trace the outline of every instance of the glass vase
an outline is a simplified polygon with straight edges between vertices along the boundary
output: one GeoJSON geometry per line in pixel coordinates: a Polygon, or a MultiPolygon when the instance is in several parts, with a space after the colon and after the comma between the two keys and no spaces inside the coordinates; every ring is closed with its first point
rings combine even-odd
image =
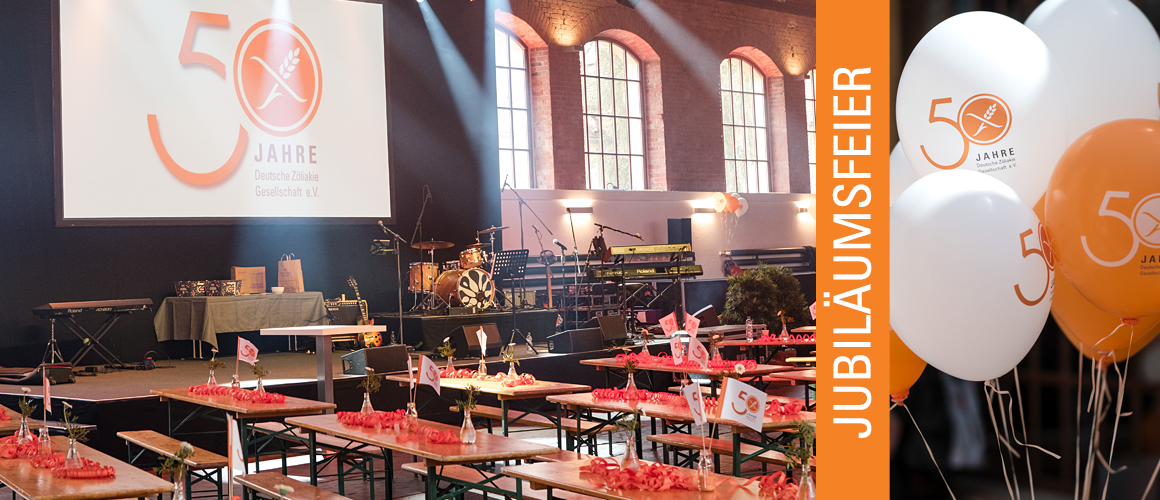
{"type": "Polygon", "coordinates": [[[477,378],[481,378],[487,376],[487,371],[485,359],[481,358],[477,370],[477,378]]]}
{"type": "Polygon", "coordinates": [[[77,447],[76,439],[70,438],[69,441],[69,447],[65,458],[64,465],[65,468],[80,468],[82,465],[77,447]]]}
{"type": "Polygon", "coordinates": [[[38,440],[38,455],[45,456],[51,456],[53,452],[52,442],[50,437],[48,428],[43,426],[40,430],[40,434],[38,440]]]}
{"type": "Polygon", "coordinates": [[[715,341],[711,346],[711,351],[710,356],[711,360],[716,361],[721,361],[722,359],[719,349],[715,341]]]}
{"type": "Polygon", "coordinates": [[[183,473],[180,474],[175,471],[173,474],[173,483],[174,489],[171,500],[187,500],[188,498],[186,490],[186,486],[183,473]]]}
{"type": "Polygon", "coordinates": [[[360,412],[363,414],[372,414],[376,411],[373,408],[371,401],[370,393],[364,391],[364,397],[362,405],[360,412]]]}
{"type": "Polygon", "coordinates": [[[797,500],[816,500],[816,492],[814,482],[810,475],[810,467],[808,462],[801,466],[799,473],[801,475],[797,478],[798,490],[797,500]]]}
{"type": "Polygon", "coordinates": [[[625,389],[625,401],[631,401],[638,400],[640,396],[636,385],[634,379],[634,373],[627,373],[627,383],[625,389]]]}
{"type": "Polygon", "coordinates": [[[631,432],[627,432],[626,451],[624,456],[620,460],[620,464],[622,469],[638,471],[640,468],[640,462],[637,456],[636,449],[636,440],[635,433],[631,432]]]}
{"type": "Polygon", "coordinates": [[[214,387],[218,386],[218,383],[216,382],[215,373],[213,369],[209,370],[209,376],[208,380],[206,384],[207,387],[214,387]]]}
{"type": "Polygon", "coordinates": [[[455,371],[455,367],[453,363],[454,357],[452,356],[448,356],[446,365],[445,370],[445,372],[450,373],[455,371]]]}
{"type": "Polygon", "coordinates": [[[20,427],[17,433],[17,444],[24,444],[33,441],[35,437],[30,430],[28,426],[27,417],[22,416],[21,420],[20,427]]]}
{"type": "Polygon", "coordinates": [[[509,363],[509,371],[507,375],[510,378],[518,378],[518,374],[517,374],[515,366],[516,366],[514,362],[513,363],[509,363]]]}
{"type": "Polygon", "coordinates": [[[231,388],[236,389],[240,388],[241,384],[237,374],[235,373],[233,376],[231,384],[231,388]]]}
{"type": "Polygon", "coordinates": [[[472,419],[470,410],[464,409],[464,419],[460,434],[460,438],[463,444],[475,444],[477,434],[472,419]]]}
{"type": "Polygon", "coordinates": [[[260,396],[265,396],[266,392],[264,388],[263,381],[262,377],[258,377],[257,380],[256,393],[260,396]]]}
{"type": "Polygon", "coordinates": [[[713,457],[710,450],[706,449],[701,451],[698,464],[698,486],[701,492],[710,492],[715,490],[716,482],[713,470],[713,457]]]}
{"type": "Polygon", "coordinates": [[[784,342],[788,342],[790,339],[790,337],[786,326],[783,322],[782,326],[782,330],[780,334],[779,340],[784,342]]]}
{"type": "Polygon", "coordinates": [[[407,418],[410,423],[415,423],[418,419],[417,411],[415,403],[409,402],[407,405],[407,418]]]}

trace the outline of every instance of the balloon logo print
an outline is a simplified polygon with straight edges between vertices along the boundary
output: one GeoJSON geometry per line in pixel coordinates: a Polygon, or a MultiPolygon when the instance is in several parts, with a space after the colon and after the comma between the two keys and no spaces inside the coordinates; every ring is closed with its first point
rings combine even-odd
{"type": "Polygon", "coordinates": [[[1011,124],[1011,113],[1006,103],[998,97],[990,94],[981,94],[970,98],[962,106],[959,112],[958,121],[966,138],[975,144],[988,145],[999,141],[1007,134],[1011,124]]]}
{"type": "Polygon", "coordinates": [[[1143,244],[1153,248],[1160,248],[1160,194],[1153,194],[1143,199],[1134,210],[1133,219],[1135,231],[1143,244]]]}
{"type": "Polygon", "coordinates": [[[1118,267],[1128,263],[1136,253],[1141,243],[1152,248],[1160,248],[1160,194],[1151,194],[1140,201],[1135,207],[1131,218],[1108,207],[1110,200],[1130,197],[1130,193],[1126,191],[1106,191],[1098,212],[1099,216],[1117,218],[1132,230],[1133,240],[1129,252],[1121,259],[1114,261],[1106,261],[1096,257],[1089,247],[1087,236],[1081,236],[1081,244],[1088,257],[1093,261],[1105,267],[1118,267]]]}
{"type": "Polygon", "coordinates": [[[1054,269],[1054,258],[1051,253],[1044,226],[1040,223],[1036,229],[1029,229],[1020,234],[1020,239],[1022,247],[1022,256],[1026,258],[1031,255],[1038,255],[1043,261],[1048,271],[1043,292],[1036,298],[1032,300],[1027,299],[1021,289],[1019,284],[1014,284],[1014,291],[1021,302],[1025,305],[1030,307],[1039,304],[1046,296],[1051,287],[1052,272],[1054,269]],[[1040,248],[1027,248],[1027,237],[1032,236],[1036,231],[1039,235],[1038,240],[1040,244],[1040,248]]]}

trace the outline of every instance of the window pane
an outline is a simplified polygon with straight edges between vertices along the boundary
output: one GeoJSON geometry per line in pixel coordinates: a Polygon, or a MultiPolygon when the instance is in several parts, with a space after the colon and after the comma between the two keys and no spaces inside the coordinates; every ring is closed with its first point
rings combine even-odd
{"type": "Polygon", "coordinates": [[[611,117],[601,117],[601,125],[602,131],[604,152],[608,153],[612,153],[616,151],[615,138],[615,118],[611,117]]]}
{"type": "Polygon", "coordinates": [[[511,107],[511,94],[509,70],[501,68],[496,68],[496,75],[497,105],[500,107],[511,107]]]}
{"type": "Polygon", "coordinates": [[[736,174],[735,169],[734,162],[730,160],[725,161],[726,179],[726,191],[731,192],[736,192],[736,174]]]}
{"type": "Polygon", "coordinates": [[[763,128],[758,130],[759,136],[756,142],[757,148],[757,160],[768,161],[768,143],[767,130],[763,128]]]}
{"type": "Polygon", "coordinates": [[[644,158],[641,156],[631,156],[632,172],[632,187],[635,189],[647,189],[647,181],[645,177],[645,173],[644,158]]]}
{"type": "Polygon", "coordinates": [[[744,105],[743,103],[744,99],[742,93],[731,93],[734,118],[734,124],[744,124],[744,105]]]}
{"type": "Polygon", "coordinates": [[[514,159],[515,177],[517,181],[517,186],[533,187],[533,183],[531,178],[530,157],[529,152],[525,151],[514,151],[514,159]]]}
{"type": "Polygon", "coordinates": [[[629,157],[625,156],[618,156],[617,160],[618,184],[621,189],[631,189],[633,185],[633,182],[629,157]]]}
{"type": "Polygon", "coordinates": [[[740,60],[735,58],[730,59],[731,67],[732,89],[736,90],[743,88],[740,64],[740,60]]]}
{"type": "Polygon", "coordinates": [[[746,162],[737,162],[736,166],[737,178],[737,190],[746,190],[748,181],[747,174],[746,162]]]}
{"type": "Polygon", "coordinates": [[[734,158],[734,141],[733,126],[725,125],[723,134],[724,144],[724,157],[728,159],[734,158]]]}
{"type": "Polygon", "coordinates": [[[625,50],[618,45],[613,47],[613,77],[622,79],[626,77],[625,50]]]}
{"type": "Polygon", "coordinates": [[[807,125],[807,131],[816,131],[815,114],[815,106],[812,104],[816,101],[807,101],[806,111],[807,125]]]}
{"type": "Polygon", "coordinates": [[[511,70],[510,74],[511,92],[511,107],[521,109],[528,109],[527,98],[527,73],[523,70],[511,70]]]}
{"type": "Polygon", "coordinates": [[[746,128],[746,151],[745,158],[747,159],[756,158],[756,131],[752,128],[746,128]]]}
{"type": "Polygon", "coordinates": [[[630,153],[636,155],[643,155],[644,151],[643,144],[643,139],[642,120],[638,119],[630,119],[629,132],[630,130],[630,153]]]}
{"type": "Polygon", "coordinates": [[[498,109],[499,147],[508,149],[512,148],[512,133],[511,114],[510,110],[504,109],[498,109]]]}
{"type": "Polygon", "coordinates": [[[617,154],[629,154],[629,119],[625,118],[616,118],[617,128],[616,134],[617,138],[617,154]]]}
{"type": "Polygon", "coordinates": [[[769,177],[769,168],[768,163],[764,162],[759,163],[759,192],[770,192],[769,177]]]}
{"type": "Polygon", "coordinates": [[[744,105],[745,125],[750,126],[754,126],[755,115],[753,94],[744,94],[744,105]]]}
{"type": "Polygon", "coordinates": [[[597,116],[586,116],[587,130],[587,144],[588,142],[587,152],[598,153],[603,151],[601,145],[602,135],[600,125],[600,118],[597,116]]]}
{"type": "Polygon", "coordinates": [[[754,68],[753,75],[753,84],[754,92],[762,94],[765,94],[764,78],[761,73],[757,68],[754,68]]]}
{"type": "Polygon", "coordinates": [[[513,38],[511,39],[509,44],[510,48],[510,63],[512,68],[526,68],[526,60],[525,49],[519,41],[513,38]]]}
{"type": "Polygon", "coordinates": [[[602,159],[601,155],[594,154],[588,155],[589,173],[589,189],[603,189],[603,174],[602,159]]]}
{"type": "Polygon", "coordinates": [[[730,125],[734,124],[733,119],[731,92],[722,92],[721,97],[722,105],[721,103],[723,118],[723,124],[730,125]]]}
{"type": "Polygon", "coordinates": [[[585,75],[594,76],[598,75],[598,63],[597,50],[598,43],[594,41],[585,43],[583,57],[583,66],[585,75]]]}
{"type": "Polygon", "coordinates": [[[603,160],[604,169],[603,169],[605,185],[600,187],[600,189],[621,189],[617,170],[616,156],[612,155],[604,155],[603,160]]]}
{"type": "Polygon", "coordinates": [[[505,67],[509,65],[509,56],[508,45],[510,37],[505,33],[499,30],[495,30],[495,51],[496,65],[505,67]]]}
{"type": "Polygon", "coordinates": [[[628,116],[628,108],[627,97],[628,93],[627,86],[627,82],[619,80],[615,80],[614,83],[614,89],[616,98],[614,111],[616,116],[628,116]]]}
{"type": "Polygon", "coordinates": [[[764,95],[754,95],[755,125],[759,127],[766,127],[766,118],[765,114],[766,110],[766,105],[764,95]]]}
{"type": "Polygon", "coordinates": [[[807,77],[805,81],[805,98],[809,100],[815,100],[814,89],[813,80],[811,77],[813,72],[811,71],[807,77]]]}
{"type": "Polygon", "coordinates": [[[641,103],[641,92],[640,83],[636,82],[628,82],[627,88],[628,112],[628,116],[638,118],[642,116],[641,103]]]}
{"type": "Polygon", "coordinates": [[[745,135],[743,127],[735,127],[734,132],[734,139],[735,143],[734,154],[735,159],[745,159],[745,135]]]}
{"type": "Polygon", "coordinates": [[[752,67],[748,63],[742,62],[742,72],[743,90],[746,92],[753,92],[752,79],[752,73],[753,75],[752,67]]]}
{"type": "Polygon", "coordinates": [[[513,152],[509,150],[500,150],[499,154],[501,179],[502,177],[517,178],[516,174],[514,170],[513,152]]]}
{"type": "Polygon", "coordinates": [[[599,75],[602,77],[612,77],[612,65],[611,46],[610,42],[604,41],[598,41],[599,49],[599,75]]]}
{"type": "Polygon", "coordinates": [[[612,115],[614,111],[615,98],[613,88],[613,80],[607,79],[600,79],[600,113],[606,115],[612,115]]]}
{"type": "Polygon", "coordinates": [[[516,110],[512,112],[512,123],[513,127],[512,134],[512,142],[515,149],[529,150],[528,123],[529,118],[527,111],[521,110],[516,110]]]}
{"type": "Polygon", "coordinates": [[[816,164],[816,132],[808,132],[809,154],[809,163],[816,164]]]}
{"type": "Polygon", "coordinates": [[[599,113],[600,109],[600,87],[599,80],[594,77],[588,77],[584,79],[585,86],[586,102],[585,113],[590,113],[592,114],[599,113]]]}
{"type": "Polygon", "coordinates": [[[724,59],[720,65],[720,74],[721,90],[731,90],[730,79],[730,72],[729,59],[724,59]]]}
{"type": "Polygon", "coordinates": [[[640,80],[640,75],[639,62],[630,53],[626,58],[627,74],[627,78],[631,80],[640,80]]]}

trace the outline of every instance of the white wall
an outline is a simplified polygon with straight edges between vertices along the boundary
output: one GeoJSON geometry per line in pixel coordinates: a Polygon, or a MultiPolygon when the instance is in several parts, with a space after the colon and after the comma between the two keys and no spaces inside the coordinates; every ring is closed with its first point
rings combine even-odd
{"type": "MultiPolygon", "coordinates": [[[[751,204],[746,214],[741,217],[728,213],[694,214],[694,207],[712,207],[711,192],[544,190],[527,189],[518,191],[528,205],[523,209],[524,245],[535,256],[541,251],[532,225],[537,226],[543,234],[543,247],[559,254],[559,249],[552,245],[552,237],[557,238],[571,250],[574,239],[565,206],[592,206],[593,214],[574,214],[575,240],[580,253],[584,253],[598,230],[593,224],[599,223],[642,236],[645,244],[667,244],[667,218],[692,218],[692,246],[699,264],[704,267],[704,278],[723,278],[721,251],[741,249],[816,246],[816,224],[814,218],[814,194],[746,194],[742,196],[751,204]],[[540,216],[555,236],[549,235],[528,208],[540,216]],[[799,203],[809,207],[811,217],[799,217],[799,203]]],[[[504,231],[504,249],[520,249],[519,205],[515,193],[506,190],[502,195],[502,222],[511,228],[504,231]]],[[[608,246],[631,245],[641,243],[634,238],[606,230],[604,236],[608,246]]]]}

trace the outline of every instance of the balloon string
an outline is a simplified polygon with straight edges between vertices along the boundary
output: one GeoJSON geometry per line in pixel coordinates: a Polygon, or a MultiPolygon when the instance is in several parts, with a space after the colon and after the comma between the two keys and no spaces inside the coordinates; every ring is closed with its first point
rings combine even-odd
{"type": "Polygon", "coordinates": [[[1157,465],[1152,474],[1142,497],[1142,500],[1148,500],[1148,494],[1155,481],[1160,470],[1160,461],[1158,461],[1157,465]]]}
{"type": "Polygon", "coordinates": [[[1076,434],[1075,474],[1074,500],[1079,500],[1081,452],[1081,424],[1082,392],[1082,369],[1084,364],[1083,345],[1081,341],[1080,347],[1077,351],[1078,356],[1077,373],[1077,379],[1076,434]]]}
{"type": "Polygon", "coordinates": [[[948,482],[942,472],[925,437],[908,407],[904,403],[900,402],[892,405],[890,409],[891,411],[896,407],[901,407],[905,409],[921,438],[930,456],[932,461],[944,482],[952,500],[957,500],[948,482]]]}
{"type": "MultiPolygon", "coordinates": [[[[1002,400],[1002,394],[1007,396],[1011,399],[1007,404],[1007,412],[1010,413],[1010,420],[1006,420],[1004,415],[1005,423],[1010,423],[1012,431],[1011,437],[1015,444],[1027,448],[1034,448],[1058,460],[1061,456],[1038,445],[1028,443],[1020,442],[1018,438],[1013,431],[1015,427],[1013,419],[1015,414],[1013,408],[1013,404],[1017,398],[1012,396],[1009,391],[1001,390],[998,386],[991,389],[993,393],[1000,397],[1000,405],[1002,400]]],[[[1014,374],[1016,381],[1017,392],[1019,389],[1017,368],[1014,374]]],[[[1022,412],[1022,405],[1020,399],[1020,412],[1022,412]]],[[[1026,433],[1024,439],[1026,442],[1026,433]]],[[[997,380],[994,382],[997,384],[997,380]]]]}
{"type": "MultiPolygon", "coordinates": [[[[992,401],[990,390],[993,379],[984,383],[984,387],[989,411],[998,445],[1002,448],[1005,445],[1010,452],[1014,453],[1009,443],[1003,440],[999,433],[999,427],[995,417],[995,413],[992,401]]],[[[1008,473],[1003,456],[1002,449],[999,454],[1006,484],[1010,497],[1014,500],[1015,496],[1008,473]]]]}
{"type": "Polygon", "coordinates": [[[1089,446],[1087,452],[1087,460],[1084,470],[1084,479],[1081,500],[1088,500],[1090,493],[1091,481],[1094,470],[1093,458],[1094,456],[1093,449],[1099,441],[1099,432],[1100,410],[1102,405],[1093,403],[1097,397],[1102,399],[1102,385],[1100,385],[1101,373],[1097,368],[1103,358],[1098,360],[1093,357],[1091,378],[1093,382],[1092,394],[1089,399],[1088,412],[1092,414],[1094,409],[1093,423],[1089,435],[1089,446]]]}
{"type": "MultiPolygon", "coordinates": [[[[1112,441],[1109,450],[1108,459],[1104,464],[1108,472],[1109,476],[1105,483],[1103,491],[1101,496],[1101,500],[1106,500],[1107,493],[1111,477],[1111,475],[1123,470],[1125,466],[1113,472],[1110,466],[1114,453],[1114,449],[1118,432],[1118,426],[1122,416],[1122,406],[1125,389],[1126,378],[1130,360],[1131,347],[1134,340],[1134,326],[1130,331],[1128,352],[1129,354],[1125,361],[1124,369],[1122,373],[1117,365],[1113,364],[1118,376],[1119,384],[1117,392],[1116,415],[1113,431],[1112,441]]],[[[1116,326],[1117,330],[1123,325],[1116,326]]]]}

